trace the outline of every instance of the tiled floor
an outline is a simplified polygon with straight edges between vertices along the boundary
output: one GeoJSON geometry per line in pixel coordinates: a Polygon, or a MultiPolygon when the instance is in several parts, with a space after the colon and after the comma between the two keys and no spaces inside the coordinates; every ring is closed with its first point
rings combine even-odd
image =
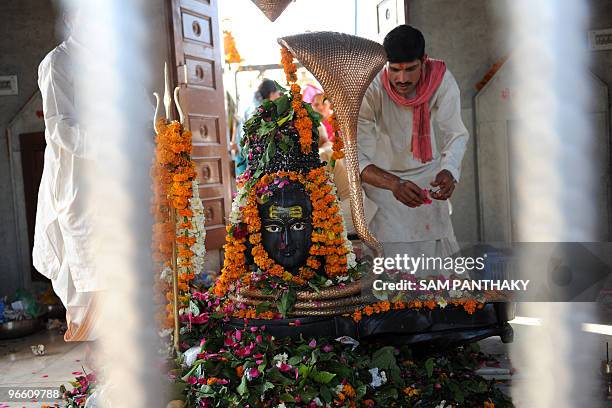
{"type": "MultiPolygon", "coordinates": [[[[63,334],[57,331],[44,330],[23,338],[7,340],[0,340],[0,395],[5,395],[8,389],[12,387],[26,387],[30,388],[43,387],[47,388],[51,387],[57,388],[62,384],[66,384],[70,388],[68,382],[74,379],[79,373],[84,371],[84,366],[86,347],[86,343],[66,343],[63,339],[63,334]],[[32,353],[30,346],[40,344],[45,345],[46,353],[42,356],[37,356],[32,353]]],[[[52,401],[36,401],[12,402],[6,401],[0,396],[0,408],[39,407],[44,404],[53,406],[52,401]]]]}

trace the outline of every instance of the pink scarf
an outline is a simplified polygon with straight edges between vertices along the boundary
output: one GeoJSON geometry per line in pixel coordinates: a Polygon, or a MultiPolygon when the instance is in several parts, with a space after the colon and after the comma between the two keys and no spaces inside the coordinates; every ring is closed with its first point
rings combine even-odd
{"type": "Polygon", "coordinates": [[[384,69],[382,75],[382,83],[389,97],[397,104],[406,107],[413,107],[413,123],[411,145],[411,150],[414,157],[424,163],[433,160],[432,151],[430,121],[429,101],[432,97],[440,85],[446,70],[446,66],[444,62],[440,60],[436,60],[426,57],[423,66],[421,76],[416,87],[416,95],[410,99],[405,98],[394,89],[389,81],[388,77],[387,68],[384,69]]]}

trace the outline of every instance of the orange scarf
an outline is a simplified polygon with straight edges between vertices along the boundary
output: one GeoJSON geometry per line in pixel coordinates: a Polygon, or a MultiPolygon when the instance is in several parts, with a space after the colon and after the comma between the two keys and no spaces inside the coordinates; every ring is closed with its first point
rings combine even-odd
{"type": "Polygon", "coordinates": [[[430,119],[429,102],[441,83],[446,70],[446,66],[444,62],[440,60],[436,60],[426,57],[423,64],[421,76],[416,86],[416,95],[412,98],[408,99],[399,94],[392,86],[388,78],[387,68],[382,71],[382,83],[389,97],[397,104],[401,106],[413,108],[413,122],[411,148],[414,157],[424,163],[433,160],[431,138],[430,119]]]}

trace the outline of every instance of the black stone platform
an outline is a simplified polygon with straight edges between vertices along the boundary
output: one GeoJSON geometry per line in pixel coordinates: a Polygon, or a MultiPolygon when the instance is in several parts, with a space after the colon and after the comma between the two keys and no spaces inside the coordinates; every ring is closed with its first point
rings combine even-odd
{"type": "MultiPolygon", "coordinates": [[[[363,317],[361,321],[355,323],[351,317],[307,317],[271,320],[249,319],[248,326],[266,325],[266,331],[276,337],[291,337],[296,338],[301,335],[310,338],[349,336],[357,340],[366,341],[378,341],[393,345],[406,345],[440,347],[454,346],[468,343],[499,335],[504,343],[513,342],[513,331],[508,321],[514,319],[514,305],[510,303],[487,303],[484,307],[471,315],[465,312],[462,307],[454,307],[448,306],[444,309],[424,310],[404,309],[363,317]],[[295,326],[295,320],[299,320],[300,324],[295,326]]],[[[226,325],[231,328],[243,328],[245,323],[243,319],[231,319],[226,325]]]]}

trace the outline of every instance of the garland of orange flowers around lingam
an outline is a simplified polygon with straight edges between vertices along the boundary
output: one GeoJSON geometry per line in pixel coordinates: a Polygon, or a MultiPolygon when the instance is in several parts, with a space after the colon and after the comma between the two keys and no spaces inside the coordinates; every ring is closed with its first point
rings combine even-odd
{"type": "Polygon", "coordinates": [[[228,232],[224,249],[226,254],[222,273],[215,286],[214,291],[217,296],[224,296],[232,284],[239,280],[244,285],[249,285],[252,277],[248,272],[245,253],[247,236],[252,247],[251,252],[255,264],[264,274],[281,279],[285,282],[300,286],[305,285],[323,265],[326,276],[330,279],[345,280],[348,276],[348,269],[355,265],[352,247],[346,237],[344,223],[335,193],[335,187],[324,166],[311,170],[305,175],[300,173],[283,171],[262,176],[246,194],[244,205],[239,207],[241,218],[227,228],[228,232]],[[312,243],[305,266],[300,268],[297,276],[286,270],[271,259],[262,244],[261,226],[258,205],[270,191],[272,185],[283,185],[290,182],[298,182],[306,187],[313,209],[312,216],[313,230],[311,236],[312,243]]]}
{"type": "Polygon", "coordinates": [[[357,322],[361,320],[364,315],[369,316],[376,314],[387,312],[391,310],[414,309],[418,310],[423,309],[427,309],[432,310],[437,307],[445,308],[447,304],[455,306],[462,306],[465,311],[469,314],[474,314],[477,309],[481,309],[484,307],[484,303],[471,299],[462,299],[452,300],[447,303],[442,300],[431,300],[412,300],[407,302],[403,301],[395,301],[391,302],[386,300],[365,306],[356,310],[352,314],[353,320],[357,322]]]}
{"type": "Polygon", "coordinates": [[[293,61],[294,57],[286,47],[281,47],[281,61],[286,75],[287,83],[290,87],[292,98],[292,106],[295,113],[294,125],[298,131],[300,144],[302,153],[307,154],[311,152],[312,146],[312,122],[306,109],[303,104],[303,99],[300,86],[296,83],[297,79],[297,68],[293,61]]]}
{"type": "Polygon", "coordinates": [[[177,267],[180,311],[189,303],[189,283],[202,271],[205,252],[204,210],[199,195],[195,169],[191,156],[191,132],[183,128],[181,124],[175,121],[168,124],[163,119],[157,122],[156,152],[151,171],[153,182],[152,212],[154,217],[152,249],[156,275],[155,285],[157,304],[162,305],[156,316],[165,335],[169,334],[174,324],[173,311],[172,256],[173,244],[175,244],[177,253],[177,267]],[[176,224],[172,224],[171,210],[176,212],[176,224]]]}

